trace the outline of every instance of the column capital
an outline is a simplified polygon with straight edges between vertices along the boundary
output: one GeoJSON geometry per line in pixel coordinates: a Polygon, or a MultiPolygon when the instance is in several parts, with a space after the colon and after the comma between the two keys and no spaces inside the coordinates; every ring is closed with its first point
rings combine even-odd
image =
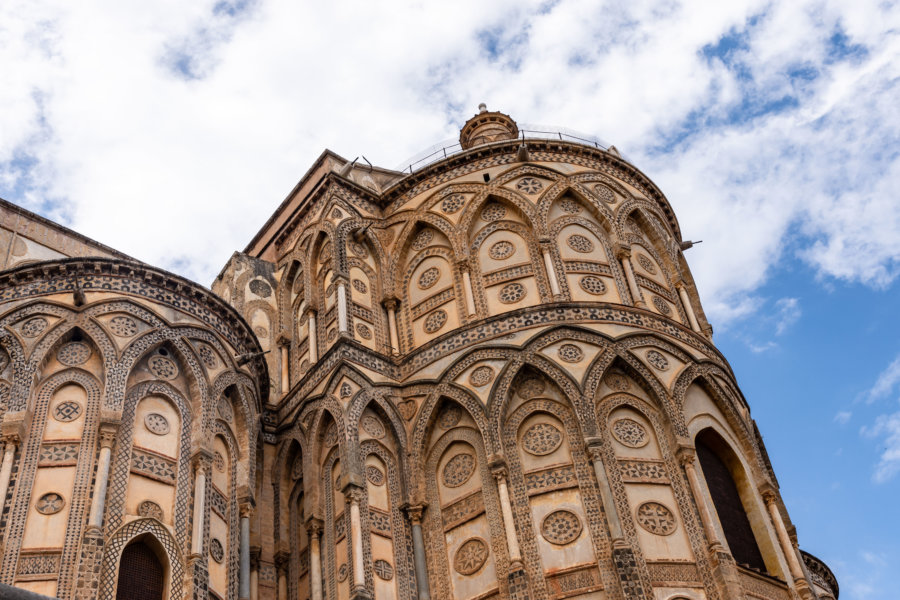
{"type": "Polygon", "coordinates": [[[468,258],[463,258],[456,261],[456,267],[461,273],[470,271],[470,266],[468,258]]]}
{"type": "Polygon", "coordinates": [[[119,428],[118,423],[110,423],[101,423],[99,429],[99,439],[101,448],[112,448],[117,438],[119,428]]]}
{"type": "Polygon", "coordinates": [[[323,530],[323,523],[320,519],[314,518],[309,518],[306,523],[306,529],[309,536],[318,538],[322,534],[323,530]]]}
{"type": "Polygon", "coordinates": [[[767,486],[760,489],[760,492],[766,505],[770,506],[776,503],[778,497],[777,492],[772,488],[767,486]]]}
{"type": "Polygon", "coordinates": [[[253,502],[244,500],[246,501],[240,501],[239,512],[241,518],[247,518],[251,517],[253,513],[255,508],[253,502]]]}
{"type": "Polygon", "coordinates": [[[631,254],[631,250],[630,245],[619,243],[614,244],[614,250],[615,254],[618,259],[623,259],[630,258],[631,254]]]}
{"type": "Polygon", "coordinates": [[[287,570],[289,565],[290,557],[290,552],[282,550],[275,553],[274,558],[275,565],[277,570],[282,572],[287,570]]]}
{"type": "Polygon", "coordinates": [[[349,482],[343,487],[342,492],[344,496],[346,504],[361,504],[363,499],[364,491],[362,487],[356,483],[352,482],[349,482]]]}
{"type": "Polygon", "coordinates": [[[504,456],[499,454],[493,454],[488,459],[488,466],[496,481],[504,480],[504,481],[508,479],[508,468],[506,460],[504,456]]]}
{"type": "Polygon", "coordinates": [[[686,445],[680,445],[676,451],[676,456],[679,462],[682,466],[693,465],[696,457],[696,451],[695,447],[686,445]]]}
{"type": "Polygon", "coordinates": [[[258,570],[261,556],[261,547],[257,546],[250,546],[250,556],[251,568],[254,570],[258,570]]]}
{"type": "Polygon", "coordinates": [[[417,524],[421,523],[424,511],[427,507],[427,503],[421,503],[417,504],[408,504],[401,506],[401,510],[405,511],[409,519],[412,524],[417,524]]]}
{"type": "Polygon", "coordinates": [[[391,296],[386,296],[382,301],[383,305],[386,310],[396,310],[400,303],[400,299],[393,295],[391,296]]]}
{"type": "Polygon", "coordinates": [[[199,448],[191,455],[191,463],[195,471],[198,470],[203,470],[207,475],[211,471],[213,459],[213,455],[211,451],[205,448],[199,448]]]}
{"type": "Polygon", "coordinates": [[[290,334],[289,330],[283,328],[278,334],[276,338],[276,342],[279,346],[284,347],[289,347],[291,343],[290,334]]]}

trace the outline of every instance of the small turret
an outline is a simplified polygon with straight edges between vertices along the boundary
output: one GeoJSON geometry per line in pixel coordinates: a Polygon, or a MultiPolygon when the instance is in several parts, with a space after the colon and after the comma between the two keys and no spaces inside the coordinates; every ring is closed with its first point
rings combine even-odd
{"type": "Polygon", "coordinates": [[[483,144],[517,138],[519,133],[517,125],[513,119],[507,115],[499,112],[489,112],[483,102],[479,107],[479,113],[467,121],[461,130],[459,139],[462,149],[468,149],[483,144]]]}

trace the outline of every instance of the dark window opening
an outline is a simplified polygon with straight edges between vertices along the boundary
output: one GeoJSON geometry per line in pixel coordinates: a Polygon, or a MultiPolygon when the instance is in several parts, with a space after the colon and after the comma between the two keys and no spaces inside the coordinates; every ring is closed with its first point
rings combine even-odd
{"type": "Polygon", "coordinates": [[[696,444],[697,453],[710,494],[729,547],[736,562],[764,572],[767,570],[741,499],[737,486],[727,465],[712,447],[719,440],[709,439],[716,434],[705,432],[698,436],[696,444]]]}
{"type": "Polygon", "coordinates": [[[164,596],[164,569],[155,552],[145,543],[140,541],[131,544],[124,549],[121,559],[118,579],[116,600],[162,600],[164,596]]]}

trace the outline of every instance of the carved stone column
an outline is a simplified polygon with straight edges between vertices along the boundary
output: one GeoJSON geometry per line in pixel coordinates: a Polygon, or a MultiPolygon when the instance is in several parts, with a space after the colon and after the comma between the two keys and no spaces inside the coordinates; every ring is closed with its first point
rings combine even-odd
{"type": "Polygon", "coordinates": [[[105,498],[107,490],[112,448],[115,442],[118,429],[117,425],[104,423],[100,426],[99,439],[101,447],[98,462],[89,519],[88,530],[98,531],[102,528],[104,513],[105,498]]]}
{"type": "Polygon", "coordinates": [[[353,581],[351,592],[351,598],[368,598],[369,594],[365,587],[365,566],[363,552],[363,544],[360,505],[362,497],[362,489],[355,484],[348,484],[344,489],[345,500],[348,506],[350,518],[350,535],[353,581]]]}
{"type": "MultiPolygon", "coordinates": [[[[8,491],[16,448],[20,440],[17,436],[7,435],[3,437],[4,449],[2,463],[0,466],[0,512],[3,509],[8,491]]],[[[0,546],[2,546],[2,537],[0,537],[0,546]]]]}
{"type": "Polygon", "coordinates": [[[281,390],[282,396],[286,395],[289,391],[290,387],[290,379],[289,375],[290,371],[289,355],[290,349],[290,339],[282,332],[278,337],[277,342],[280,348],[281,370],[281,390]]]}
{"type": "Polygon", "coordinates": [[[261,547],[255,546],[250,548],[250,600],[259,600],[259,566],[261,554],[261,547]]]}
{"type": "Polygon", "coordinates": [[[411,524],[414,559],[414,563],[417,585],[418,600],[430,600],[430,589],[425,551],[425,547],[421,521],[423,512],[426,506],[423,504],[405,506],[405,510],[411,524]]]}
{"type": "Polygon", "coordinates": [[[690,324],[692,330],[699,333],[701,330],[692,306],[689,296],[683,282],[676,283],[677,290],[690,324]]]}
{"type": "Polygon", "coordinates": [[[622,265],[633,301],[634,306],[641,308],[646,308],[646,304],[643,299],[641,292],[635,277],[631,260],[631,252],[629,248],[620,245],[616,253],[622,265]]]}
{"type": "Polygon", "coordinates": [[[389,298],[384,300],[384,306],[387,313],[388,321],[389,335],[392,354],[396,355],[400,353],[399,337],[396,320],[396,311],[398,304],[398,300],[395,298],[389,298]]]}
{"type": "Polygon", "coordinates": [[[277,573],[277,600],[287,600],[288,594],[287,576],[289,568],[289,562],[290,554],[284,551],[280,551],[274,556],[277,573]]]}
{"type": "Polygon", "coordinates": [[[714,509],[710,504],[710,500],[704,491],[696,466],[696,450],[689,446],[680,446],[677,451],[677,457],[684,469],[689,486],[700,516],[702,526],[707,540],[709,556],[714,568],[714,573],[718,587],[725,597],[742,597],[743,593],[735,561],[722,537],[716,524],[717,519],[714,515],[714,509]]]}
{"type": "Polygon", "coordinates": [[[471,279],[469,271],[469,266],[467,261],[463,260],[457,263],[457,266],[462,275],[463,281],[464,295],[467,313],[470,316],[476,314],[476,307],[471,279]]]}
{"type": "Polygon", "coordinates": [[[211,471],[212,457],[208,450],[202,449],[193,456],[194,476],[193,521],[191,551],[192,555],[202,556],[204,541],[205,510],[206,490],[207,479],[211,471]]]}
{"type": "Polygon", "coordinates": [[[777,502],[777,495],[773,489],[763,490],[763,498],[771,518],[783,553],[788,563],[794,586],[800,596],[805,600],[813,600],[814,596],[809,583],[806,579],[798,559],[796,551],[791,541],[779,510],[777,502]]]}
{"type": "Polygon", "coordinates": [[[587,440],[588,445],[587,449],[598,483],[602,503],[610,532],[610,536],[614,547],[628,547],[623,531],[618,512],[609,482],[605,466],[602,459],[602,441],[595,438],[587,440]]]}
{"type": "Polygon", "coordinates": [[[540,245],[544,263],[552,294],[555,297],[560,295],[561,291],[558,278],[551,255],[550,247],[552,242],[549,240],[541,240],[540,245]]]}
{"type": "Polygon", "coordinates": [[[501,510],[511,564],[511,569],[523,568],[520,547],[516,536],[515,524],[510,501],[507,482],[507,473],[505,467],[500,468],[494,468],[493,475],[497,483],[499,497],[501,506],[501,510]]]}
{"type": "Polygon", "coordinates": [[[316,519],[311,519],[307,525],[307,529],[310,547],[309,558],[310,562],[309,566],[310,580],[310,600],[324,600],[321,564],[321,558],[320,537],[322,533],[322,522],[316,519]]]}
{"type": "Polygon", "coordinates": [[[308,309],[308,345],[310,365],[314,365],[318,359],[316,324],[316,311],[312,309],[308,309]]]}
{"type": "Polygon", "coordinates": [[[342,279],[337,282],[337,298],[338,320],[338,329],[340,334],[344,334],[348,333],[348,326],[349,322],[348,313],[348,303],[346,287],[346,282],[342,279]]]}
{"type": "Polygon", "coordinates": [[[253,509],[251,502],[242,502],[240,508],[240,530],[239,553],[239,585],[238,594],[239,600],[250,600],[251,591],[250,552],[250,519],[253,509]]]}

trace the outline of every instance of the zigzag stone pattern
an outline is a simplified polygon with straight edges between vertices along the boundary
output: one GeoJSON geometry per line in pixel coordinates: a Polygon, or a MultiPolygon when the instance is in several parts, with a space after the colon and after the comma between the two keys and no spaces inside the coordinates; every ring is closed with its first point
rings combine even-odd
{"type": "Polygon", "coordinates": [[[131,258],[8,203],[0,204],[0,232],[23,240],[0,272],[0,550],[0,581],[57,598],[112,600],[138,584],[155,598],[245,600],[538,600],[791,598],[837,600],[838,582],[823,561],[799,551],[760,435],[726,358],[717,350],[683,252],[688,246],[664,193],[615,149],[568,138],[534,139],[507,115],[482,108],[460,130],[460,147],[410,173],[350,162],[326,150],[255,237],[227,263],[209,289],[131,258]]]}

